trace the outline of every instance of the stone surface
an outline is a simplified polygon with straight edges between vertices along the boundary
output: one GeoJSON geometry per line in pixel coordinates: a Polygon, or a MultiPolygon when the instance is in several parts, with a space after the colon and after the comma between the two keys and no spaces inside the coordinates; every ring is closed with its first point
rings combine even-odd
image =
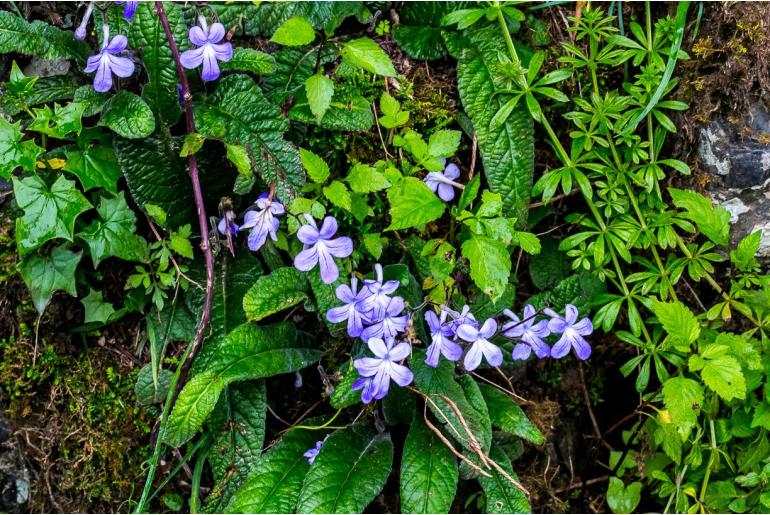
{"type": "Polygon", "coordinates": [[[713,176],[709,188],[714,200],[730,212],[732,229],[731,234],[734,243],[760,229],[763,233],[758,256],[766,269],[770,266],[770,112],[761,105],[756,105],[740,126],[719,120],[701,129],[699,147],[702,168],[713,176]]]}
{"type": "Polygon", "coordinates": [[[22,513],[26,511],[30,495],[30,474],[24,463],[22,452],[14,438],[12,438],[13,432],[8,420],[0,410],[0,512],[7,513],[22,513]]]}

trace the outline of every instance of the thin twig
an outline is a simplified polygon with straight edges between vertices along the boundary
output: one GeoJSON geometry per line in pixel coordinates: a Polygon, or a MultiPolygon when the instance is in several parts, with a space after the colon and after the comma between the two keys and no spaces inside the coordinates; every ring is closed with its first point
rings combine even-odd
{"type": "Polygon", "coordinates": [[[452,453],[467,464],[471,468],[479,474],[487,477],[491,477],[491,474],[482,469],[461,453],[455,449],[451,443],[443,434],[443,433],[430,422],[427,416],[427,404],[424,404],[424,420],[427,426],[444,444],[452,453]]]}
{"type": "Polygon", "coordinates": [[[477,136],[475,131],[472,138],[471,159],[469,171],[468,181],[472,180],[474,176],[476,161],[477,149],[478,145],[477,136]]]}
{"type": "Polygon", "coordinates": [[[589,480],[571,484],[565,487],[554,490],[554,493],[562,493],[570,491],[575,489],[582,488],[595,484],[608,481],[610,476],[603,476],[595,478],[589,480]]]}
{"type": "Polygon", "coordinates": [[[585,403],[592,425],[595,437],[599,442],[611,451],[614,449],[604,439],[593,411],[590,395],[586,383],[582,363],[578,363],[578,369],[585,403]]]}

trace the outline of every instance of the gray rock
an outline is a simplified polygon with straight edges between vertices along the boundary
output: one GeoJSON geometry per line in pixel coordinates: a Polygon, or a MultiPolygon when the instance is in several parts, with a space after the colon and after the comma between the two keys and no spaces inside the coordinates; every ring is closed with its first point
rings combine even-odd
{"type": "Polygon", "coordinates": [[[770,112],[761,105],[755,105],[742,128],[719,119],[701,130],[699,148],[702,168],[713,176],[710,188],[714,200],[730,212],[731,235],[734,243],[759,229],[763,234],[758,255],[767,270],[770,265],[770,112]]]}
{"type": "Polygon", "coordinates": [[[6,416],[0,410],[0,511],[4,513],[22,513],[26,511],[30,496],[30,474],[24,463],[23,454],[15,439],[12,438],[13,431],[6,416]]]}
{"type": "Polygon", "coordinates": [[[71,68],[71,64],[69,60],[62,59],[52,60],[43,59],[36,56],[34,56],[28,65],[22,70],[24,74],[28,76],[45,77],[59,75],[64,75],[69,73],[71,68]]]}

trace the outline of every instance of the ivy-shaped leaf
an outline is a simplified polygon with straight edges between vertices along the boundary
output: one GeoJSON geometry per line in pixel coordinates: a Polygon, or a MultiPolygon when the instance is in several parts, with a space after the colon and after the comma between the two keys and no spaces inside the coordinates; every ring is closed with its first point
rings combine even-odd
{"type": "Polygon", "coordinates": [[[197,433],[215,406],[223,389],[229,384],[239,381],[262,378],[294,371],[308,366],[320,357],[320,351],[306,347],[301,347],[294,328],[291,324],[283,323],[260,327],[248,323],[238,327],[228,335],[210,358],[205,369],[189,380],[180,393],[169,419],[167,430],[163,440],[172,447],[180,447],[197,433]]]}
{"type": "Polygon", "coordinates": [[[405,513],[448,513],[455,495],[458,479],[457,459],[441,440],[421,421],[417,421],[412,424],[404,445],[400,475],[401,511],[405,513]]]}
{"type": "Polygon", "coordinates": [[[102,188],[113,194],[117,194],[117,184],[121,174],[114,151],[109,147],[98,145],[81,150],[65,151],[66,161],[63,169],[75,175],[85,191],[95,188],[102,188]]]}
{"type": "Polygon", "coordinates": [[[393,457],[393,446],[389,433],[376,434],[364,424],[360,423],[335,432],[326,439],[324,445],[305,478],[296,509],[297,513],[361,513],[382,489],[390,473],[393,457]]]}
{"type": "Polygon", "coordinates": [[[16,168],[20,167],[25,170],[30,172],[34,171],[37,158],[44,149],[36,145],[33,140],[27,140],[22,142],[23,134],[20,129],[20,122],[13,124],[6,121],[4,117],[0,116],[0,178],[9,179],[16,168]]]}
{"type": "Polygon", "coordinates": [[[103,299],[103,295],[101,291],[91,289],[88,295],[80,300],[85,309],[84,324],[95,323],[106,323],[115,312],[114,306],[103,299]]]}
{"type": "Polygon", "coordinates": [[[23,179],[13,178],[15,200],[20,208],[24,210],[24,216],[16,220],[16,238],[20,253],[23,255],[52,239],[61,238],[72,241],[73,237],[75,220],[82,213],[90,209],[91,205],[75,186],[75,182],[67,179],[63,176],[59,176],[50,189],[39,176],[31,176],[23,179]]]}
{"type": "Polygon", "coordinates": [[[275,270],[270,274],[259,278],[249,290],[243,298],[243,308],[248,320],[256,321],[294,306],[307,299],[308,282],[304,274],[293,267],[285,267],[275,270]]]}
{"type": "Polygon", "coordinates": [[[99,219],[93,221],[82,231],[76,235],[87,242],[95,268],[105,258],[114,256],[122,259],[138,261],[146,254],[146,243],[142,237],[136,234],[136,217],[126,203],[124,192],[120,192],[115,198],[102,198],[98,207],[99,219]]]}
{"type": "Polygon", "coordinates": [[[73,296],[77,296],[75,277],[75,272],[82,255],[81,253],[75,253],[62,246],[52,248],[50,257],[35,253],[24,258],[18,266],[19,273],[30,291],[33,302],[39,314],[42,314],[50,301],[55,291],[62,290],[73,296]]]}

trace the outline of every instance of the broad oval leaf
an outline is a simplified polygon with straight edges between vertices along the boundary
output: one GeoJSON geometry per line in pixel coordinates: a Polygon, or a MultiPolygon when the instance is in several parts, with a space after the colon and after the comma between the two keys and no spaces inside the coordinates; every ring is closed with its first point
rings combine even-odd
{"type": "Polygon", "coordinates": [[[304,274],[293,267],[285,267],[276,270],[268,275],[260,277],[248,291],[243,299],[243,308],[248,320],[257,321],[295,305],[307,299],[308,282],[304,274]]]}
{"type": "Polygon", "coordinates": [[[404,445],[400,475],[401,511],[405,513],[448,513],[455,495],[459,475],[456,459],[452,453],[438,437],[419,419],[412,424],[404,445]]]}
{"type": "Polygon", "coordinates": [[[393,446],[389,433],[374,434],[368,426],[357,424],[335,432],[327,438],[322,449],[306,477],[298,501],[296,511],[300,513],[361,513],[382,489],[390,473],[393,457],[393,446]]]}
{"type": "Polygon", "coordinates": [[[233,382],[266,377],[294,371],[305,367],[318,359],[321,353],[315,349],[300,346],[294,327],[286,322],[264,327],[258,327],[248,323],[240,326],[230,333],[210,358],[206,369],[193,377],[185,386],[180,393],[175,406],[169,418],[168,427],[163,440],[172,447],[179,447],[185,443],[200,430],[204,422],[215,406],[223,389],[233,382]]]}
{"type": "Polygon", "coordinates": [[[148,105],[141,97],[125,91],[121,91],[105,103],[99,125],[105,126],[121,136],[129,139],[145,138],[151,135],[155,128],[155,119],[152,111],[148,105]]]}
{"type": "Polygon", "coordinates": [[[388,77],[394,77],[396,73],[391,60],[387,53],[372,39],[364,37],[364,38],[355,39],[344,43],[341,51],[341,55],[344,61],[350,64],[361,68],[372,73],[388,77]]]}

